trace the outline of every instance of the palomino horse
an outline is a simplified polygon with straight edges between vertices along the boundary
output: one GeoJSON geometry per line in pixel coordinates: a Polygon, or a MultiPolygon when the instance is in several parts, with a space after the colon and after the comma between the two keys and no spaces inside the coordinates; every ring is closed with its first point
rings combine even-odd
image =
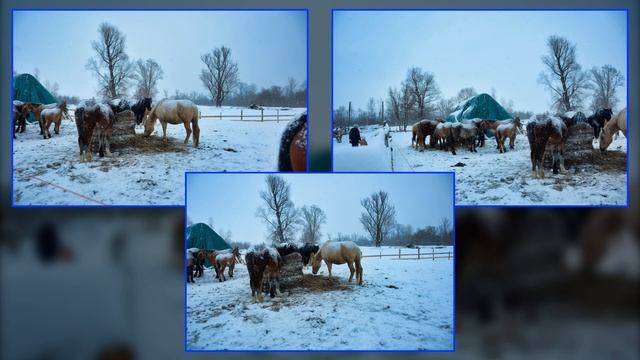
{"type": "Polygon", "coordinates": [[[278,159],[278,171],[283,172],[306,172],[307,148],[307,142],[306,138],[307,128],[307,114],[305,112],[290,122],[285,129],[281,136],[278,159]]]}
{"type": "Polygon", "coordinates": [[[80,153],[80,162],[91,161],[92,157],[92,141],[94,132],[98,131],[99,149],[99,156],[104,158],[104,155],[111,156],[110,147],[110,142],[115,116],[110,107],[104,104],[96,104],[91,106],[79,106],[75,111],[75,120],[78,133],[78,142],[80,153]]]}
{"type": "Polygon", "coordinates": [[[57,106],[52,108],[45,108],[41,110],[40,115],[41,120],[41,124],[43,131],[43,137],[46,139],[51,137],[49,130],[51,123],[54,123],[54,128],[55,134],[59,134],[59,131],[63,115],[67,117],[67,111],[66,102],[62,101],[61,103],[57,104],[57,106]]]}
{"type": "Polygon", "coordinates": [[[499,124],[496,129],[495,134],[496,138],[498,142],[500,153],[507,152],[504,144],[506,138],[509,138],[509,145],[510,149],[514,149],[514,146],[517,132],[522,126],[520,120],[521,119],[517,116],[512,122],[499,124]]]}
{"type": "Polygon", "coordinates": [[[260,251],[249,251],[245,256],[245,261],[250,277],[250,285],[252,293],[252,302],[255,303],[256,301],[263,302],[262,287],[263,277],[266,270],[269,274],[269,286],[271,298],[276,295],[281,296],[279,285],[279,271],[282,265],[282,259],[277,250],[270,248],[266,248],[260,251]]]}
{"type": "Polygon", "coordinates": [[[200,129],[198,125],[198,109],[195,103],[188,100],[171,100],[163,99],[154,106],[149,113],[146,120],[145,125],[144,135],[148,137],[154,130],[156,120],[160,121],[163,131],[163,140],[166,144],[168,140],[166,133],[166,128],[168,123],[173,124],[183,124],[186,131],[186,136],[184,142],[186,145],[191,135],[193,125],[193,138],[194,146],[197,147],[199,143],[199,139],[200,129]]]}
{"type": "Polygon", "coordinates": [[[333,274],[331,272],[332,264],[347,264],[350,270],[349,282],[351,282],[355,271],[356,276],[356,280],[361,286],[363,279],[363,270],[361,264],[361,251],[357,245],[350,241],[340,242],[326,241],[312,259],[312,273],[316,275],[321,265],[323,259],[326,264],[329,272],[329,280],[333,274]]]}
{"type": "Polygon", "coordinates": [[[134,113],[136,117],[136,123],[137,125],[141,124],[143,119],[146,112],[151,110],[152,98],[148,98],[144,97],[146,98],[141,99],[133,105],[132,104],[131,109],[134,113]]]}
{"type": "Polygon", "coordinates": [[[228,266],[229,270],[229,277],[233,278],[233,272],[235,265],[236,261],[241,263],[239,248],[236,245],[230,253],[219,253],[215,258],[215,264],[218,271],[218,278],[220,282],[227,280],[224,275],[224,271],[228,266]]]}
{"type": "Polygon", "coordinates": [[[600,109],[596,111],[592,116],[587,117],[586,122],[592,126],[594,134],[594,138],[598,138],[601,129],[605,124],[608,121],[612,118],[613,114],[612,109],[608,108],[603,108],[605,109],[600,109]]]}
{"type": "Polygon", "coordinates": [[[429,120],[425,119],[415,123],[412,127],[412,147],[414,147],[414,143],[416,151],[420,145],[422,149],[426,148],[425,142],[427,136],[432,136],[434,131],[436,127],[440,122],[435,120],[429,120]]]}
{"type": "Polygon", "coordinates": [[[625,136],[627,135],[626,128],[626,114],[627,110],[625,108],[616,115],[617,116],[606,123],[600,133],[599,138],[599,146],[601,151],[604,152],[608,147],[611,143],[615,134],[620,130],[622,131],[625,136]]]}
{"type": "Polygon", "coordinates": [[[531,121],[527,124],[526,129],[531,151],[532,173],[533,177],[544,178],[543,161],[547,143],[552,146],[553,166],[553,173],[558,174],[558,167],[563,174],[567,172],[564,166],[564,150],[566,142],[568,138],[568,129],[565,123],[561,119],[553,117],[546,117],[540,120],[531,121]]]}

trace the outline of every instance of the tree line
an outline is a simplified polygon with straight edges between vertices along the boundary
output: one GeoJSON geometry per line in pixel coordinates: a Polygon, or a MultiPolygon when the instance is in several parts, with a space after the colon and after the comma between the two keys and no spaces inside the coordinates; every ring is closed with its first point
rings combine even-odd
{"type": "MultiPolygon", "coordinates": [[[[264,204],[256,210],[256,217],[260,218],[266,225],[268,234],[268,240],[273,245],[281,243],[318,243],[322,236],[321,227],[327,220],[325,213],[321,208],[315,205],[296,207],[290,197],[290,186],[282,177],[275,175],[268,175],[265,181],[267,188],[259,193],[264,204]]],[[[410,244],[423,245],[453,245],[453,228],[450,220],[445,217],[439,227],[430,226],[414,230],[411,226],[397,223],[395,207],[392,203],[387,192],[380,190],[361,200],[362,211],[359,220],[368,236],[353,234],[349,237],[341,234],[334,240],[340,241],[351,240],[361,245],[372,245],[378,247],[382,245],[395,245],[402,246],[410,244]]],[[[332,240],[331,235],[327,233],[327,239],[332,240]]]]}
{"type": "MultiPolygon", "coordinates": [[[[564,37],[553,35],[548,38],[546,43],[548,52],[540,58],[546,69],[539,75],[538,82],[550,93],[553,112],[564,112],[578,110],[587,110],[594,111],[601,108],[615,108],[619,100],[616,93],[616,89],[624,85],[624,77],[619,70],[607,64],[584,71],[576,58],[576,44],[564,37]],[[587,107],[584,103],[590,99],[587,107]]],[[[434,74],[417,67],[410,67],[404,80],[397,86],[389,86],[385,100],[370,98],[365,109],[352,109],[350,105],[342,105],[334,110],[334,122],[337,127],[350,126],[354,124],[364,125],[379,124],[385,119],[390,125],[396,125],[403,131],[418,119],[430,118],[435,119],[440,118],[444,119],[466,100],[478,94],[473,87],[462,88],[455,97],[447,98],[442,97],[434,74]]],[[[519,111],[514,108],[512,100],[502,98],[499,103],[513,115],[529,119],[534,113],[530,111],[519,111]]],[[[495,89],[491,89],[491,96],[497,100],[495,89]]]]}
{"type": "MultiPolygon", "coordinates": [[[[302,107],[306,106],[306,82],[299,83],[293,78],[289,78],[284,86],[276,85],[258,90],[254,84],[247,84],[239,81],[239,64],[233,59],[231,48],[222,46],[201,55],[200,59],[205,67],[200,71],[199,78],[207,92],[205,93],[176,91],[172,96],[164,89],[164,98],[187,99],[199,105],[212,105],[219,106],[226,105],[247,106],[254,104],[265,106],[291,106],[302,107]]],[[[112,24],[102,23],[98,29],[99,39],[90,43],[96,54],[87,60],[86,67],[98,81],[97,97],[106,100],[129,97],[130,92],[136,98],[148,97],[155,98],[159,95],[158,83],[164,76],[164,71],[154,58],[131,60],[126,52],[126,36],[112,24]]],[[[55,82],[51,87],[44,86],[52,90],[52,94],[71,103],[77,103],[81,100],[76,96],[66,96],[58,93],[58,86],[55,82]]],[[[36,79],[40,73],[36,68],[36,79]]]]}

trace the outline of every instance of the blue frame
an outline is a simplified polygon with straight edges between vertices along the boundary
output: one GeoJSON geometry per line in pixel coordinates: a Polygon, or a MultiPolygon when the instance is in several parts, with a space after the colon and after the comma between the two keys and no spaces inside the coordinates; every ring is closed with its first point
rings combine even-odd
{"type": "Polygon", "coordinates": [[[378,12],[391,11],[478,11],[486,12],[497,11],[624,11],[626,15],[626,90],[627,118],[627,134],[626,138],[627,148],[625,159],[626,159],[626,203],[621,205],[575,205],[569,204],[547,205],[491,205],[487,204],[473,205],[456,204],[455,207],[466,208],[628,208],[630,196],[629,191],[629,173],[630,169],[629,158],[629,140],[628,135],[632,133],[629,127],[628,104],[629,106],[629,8],[588,8],[584,9],[574,8],[348,8],[332,8],[331,13],[331,121],[330,133],[331,145],[331,172],[334,172],[333,164],[334,158],[333,132],[334,124],[334,44],[334,16],[336,12],[357,11],[374,11],[378,12]]]}
{"type": "MultiPolygon", "coordinates": [[[[309,114],[309,10],[305,8],[208,8],[117,8],[12,8],[11,13],[11,67],[14,68],[13,56],[14,48],[14,16],[16,12],[21,11],[119,11],[179,11],[183,12],[204,11],[236,11],[240,12],[245,11],[256,12],[260,11],[271,12],[276,12],[295,11],[304,12],[306,17],[306,71],[307,83],[306,96],[307,128],[310,129],[309,114]]],[[[185,206],[180,204],[172,205],[153,205],[149,204],[123,205],[49,205],[45,204],[31,205],[19,205],[15,203],[14,180],[15,182],[14,156],[13,158],[14,150],[13,136],[14,130],[12,124],[11,135],[11,207],[14,208],[179,208],[185,206]]],[[[11,102],[8,109],[13,109],[14,80],[12,76],[11,85],[11,102]]],[[[307,169],[309,169],[309,154],[307,151],[306,162],[307,169]]],[[[306,135],[307,147],[309,143],[309,130],[306,135]]],[[[11,119],[14,114],[10,114],[11,119]]]]}
{"type": "MultiPolygon", "coordinates": [[[[256,353],[273,352],[303,352],[307,353],[314,352],[334,352],[338,353],[377,352],[385,352],[396,353],[400,352],[423,353],[450,353],[456,351],[456,266],[457,256],[456,251],[457,247],[456,242],[456,220],[455,189],[456,185],[455,178],[455,172],[422,172],[418,173],[406,172],[398,172],[394,173],[382,172],[358,172],[322,173],[289,173],[267,172],[185,172],[185,196],[184,219],[187,219],[187,179],[188,175],[218,175],[225,174],[246,175],[250,174],[255,175],[267,175],[274,174],[300,176],[326,175],[330,174],[334,176],[347,175],[365,175],[370,174],[382,176],[393,176],[396,174],[411,174],[421,176],[427,176],[435,174],[452,176],[452,221],[453,235],[452,247],[453,261],[452,265],[453,269],[453,290],[452,313],[453,318],[452,322],[453,348],[450,350],[279,350],[275,349],[271,350],[190,350],[187,345],[187,276],[184,272],[183,284],[184,288],[184,351],[188,353],[222,353],[229,352],[233,353],[252,352],[256,353]]],[[[187,225],[185,220],[184,235],[184,245],[183,250],[186,255],[187,248],[186,233],[187,225]]],[[[185,257],[182,272],[186,267],[186,259],[185,257]]]]}

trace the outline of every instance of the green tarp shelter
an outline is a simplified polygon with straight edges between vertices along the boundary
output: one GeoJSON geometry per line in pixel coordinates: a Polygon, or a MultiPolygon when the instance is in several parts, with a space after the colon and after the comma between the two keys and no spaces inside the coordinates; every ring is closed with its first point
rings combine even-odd
{"type": "MultiPolygon", "coordinates": [[[[187,227],[187,248],[197,248],[211,250],[220,250],[231,249],[231,247],[223,238],[207,225],[203,223],[197,223],[187,227]]],[[[207,260],[205,263],[207,266],[211,266],[207,260]]]]}
{"type": "MultiPolygon", "coordinates": [[[[463,103],[457,106],[455,110],[446,119],[447,122],[460,122],[461,120],[468,119],[479,118],[491,120],[503,120],[512,118],[512,115],[506,110],[494,99],[489,95],[484,93],[473,97],[467,100],[463,103]]],[[[491,132],[487,132],[488,135],[492,136],[491,132]]]]}
{"type": "MultiPolygon", "coordinates": [[[[25,73],[15,76],[13,80],[14,91],[13,95],[13,99],[25,102],[39,103],[46,104],[57,103],[58,99],[51,94],[34,76],[25,73]]],[[[37,121],[32,112],[27,119],[30,123],[37,121]]]]}

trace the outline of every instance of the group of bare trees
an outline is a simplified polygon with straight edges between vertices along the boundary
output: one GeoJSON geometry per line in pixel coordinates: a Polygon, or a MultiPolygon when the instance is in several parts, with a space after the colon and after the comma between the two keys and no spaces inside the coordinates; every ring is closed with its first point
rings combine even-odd
{"type": "MultiPolygon", "coordinates": [[[[303,243],[319,243],[322,235],[321,228],[327,221],[327,217],[322,209],[315,205],[296,208],[290,197],[290,186],[282,177],[275,175],[269,175],[266,179],[266,190],[259,192],[264,204],[257,209],[256,216],[263,220],[268,229],[268,239],[273,244],[289,242],[296,242],[296,234],[300,232],[299,240],[303,243]]],[[[419,244],[452,244],[452,238],[453,231],[450,220],[446,219],[438,229],[430,227],[413,232],[409,225],[409,233],[404,232],[400,233],[397,229],[408,229],[396,223],[396,211],[387,192],[380,190],[361,200],[363,210],[359,219],[368,235],[368,243],[378,247],[384,244],[394,245],[419,244]]],[[[338,240],[343,240],[342,235],[338,233],[338,240]]]]}
{"type": "Polygon", "coordinates": [[[317,242],[321,236],[321,227],[326,221],[326,216],[321,208],[315,205],[307,206],[297,209],[290,197],[290,186],[282,177],[274,175],[269,175],[266,179],[266,190],[260,191],[260,197],[265,202],[263,206],[258,207],[256,214],[266,225],[268,230],[268,239],[272,244],[287,243],[295,243],[298,230],[301,230],[300,242],[317,242]]]}
{"type": "Polygon", "coordinates": [[[153,97],[157,92],[157,81],[163,78],[163,71],[159,64],[153,59],[140,59],[132,62],[126,52],[126,36],[112,24],[103,23],[98,27],[99,39],[90,43],[96,54],[88,60],[86,67],[94,74],[98,81],[98,95],[104,99],[125,98],[131,86],[135,81],[135,95],[141,97],[153,97]]]}
{"type": "Polygon", "coordinates": [[[588,71],[583,71],[577,60],[576,45],[566,38],[554,35],[547,38],[548,53],[541,58],[546,70],[539,75],[538,82],[551,92],[552,107],[557,111],[563,112],[583,109],[583,104],[590,92],[591,96],[590,110],[594,111],[600,108],[615,108],[618,101],[616,94],[616,89],[624,85],[624,78],[621,72],[612,66],[607,64],[600,67],[594,67],[588,71]]]}
{"type": "MultiPolygon", "coordinates": [[[[195,92],[189,93],[180,93],[177,89],[174,97],[189,99],[200,105],[212,104],[219,107],[224,103],[246,106],[254,103],[266,106],[286,105],[291,106],[306,106],[306,82],[299,83],[291,77],[285,86],[275,86],[257,91],[256,85],[249,85],[239,82],[239,64],[233,60],[231,48],[222,46],[200,56],[205,68],[201,70],[199,77],[210,97],[195,92]]],[[[86,66],[98,80],[98,95],[104,99],[125,98],[134,84],[134,95],[138,97],[155,97],[158,93],[158,81],[164,77],[162,67],[153,59],[139,59],[132,62],[126,52],[126,36],[112,24],[102,23],[98,28],[99,38],[91,43],[96,54],[89,59],[86,66]]],[[[165,97],[169,97],[165,90],[165,97]]]]}

